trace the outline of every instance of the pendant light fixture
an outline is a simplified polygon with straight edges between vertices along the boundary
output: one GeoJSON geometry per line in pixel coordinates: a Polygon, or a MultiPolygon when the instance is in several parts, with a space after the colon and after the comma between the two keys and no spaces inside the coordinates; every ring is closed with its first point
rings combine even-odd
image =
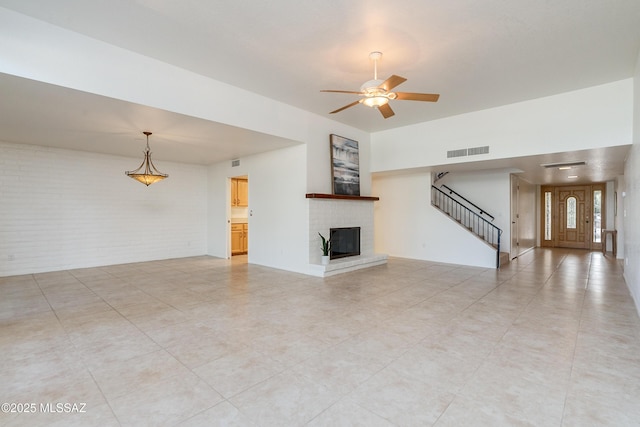
{"type": "Polygon", "coordinates": [[[152,184],[168,177],[168,174],[164,174],[158,171],[151,160],[151,154],[149,146],[149,137],[152,133],[144,130],[143,134],[146,135],[146,147],[144,160],[137,170],[129,171],[125,171],[126,175],[148,186],[152,184]]]}

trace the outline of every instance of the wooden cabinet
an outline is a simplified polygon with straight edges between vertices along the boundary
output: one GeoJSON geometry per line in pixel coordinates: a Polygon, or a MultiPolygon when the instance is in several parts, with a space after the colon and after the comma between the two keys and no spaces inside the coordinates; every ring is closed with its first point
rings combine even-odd
{"type": "Polygon", "coordinates": [[[248,180],[240,178],[232,178],[231,183],[231,206],[236,207],[248,207],[248,180]]]}
{"type": "Polygon", "coordinates": [[[242,254],[246,254],[248,251],[248,223],[233,223],[231,226],[232,255],[242,254]]]}

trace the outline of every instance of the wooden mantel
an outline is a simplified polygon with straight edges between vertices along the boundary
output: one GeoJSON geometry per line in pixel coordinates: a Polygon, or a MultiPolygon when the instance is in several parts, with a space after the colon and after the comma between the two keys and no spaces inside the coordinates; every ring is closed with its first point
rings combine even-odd
{"type": "Polygon", "coordinates": [[[305,198],[312,199],[329,199],[346,200],[369,201],[378,201],[380,197],[370,196],[362,196],[340,195],[331,194],[313,193],[307,193],[305,198]]]}

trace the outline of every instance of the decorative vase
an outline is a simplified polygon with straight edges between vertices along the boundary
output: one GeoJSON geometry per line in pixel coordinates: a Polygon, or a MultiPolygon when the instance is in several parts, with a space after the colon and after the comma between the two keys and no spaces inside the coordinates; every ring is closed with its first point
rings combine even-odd
{"type": "Polygon", "coordinates": [[[322,258],[322,265],[327,265],[329,264],[330,256],[328,255],[323,255],[322,258]]]}

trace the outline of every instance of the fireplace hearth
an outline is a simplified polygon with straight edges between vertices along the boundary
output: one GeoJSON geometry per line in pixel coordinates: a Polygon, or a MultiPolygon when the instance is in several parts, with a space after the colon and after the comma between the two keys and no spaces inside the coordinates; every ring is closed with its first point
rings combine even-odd
{"type": "Polygon", "coordinates": [[[331,228],[330,231],[331,248],[330,255],[330,259],[335,259],[361,255],[360,254],[360,227],[344,227],[340,228],[331,228]]]}

